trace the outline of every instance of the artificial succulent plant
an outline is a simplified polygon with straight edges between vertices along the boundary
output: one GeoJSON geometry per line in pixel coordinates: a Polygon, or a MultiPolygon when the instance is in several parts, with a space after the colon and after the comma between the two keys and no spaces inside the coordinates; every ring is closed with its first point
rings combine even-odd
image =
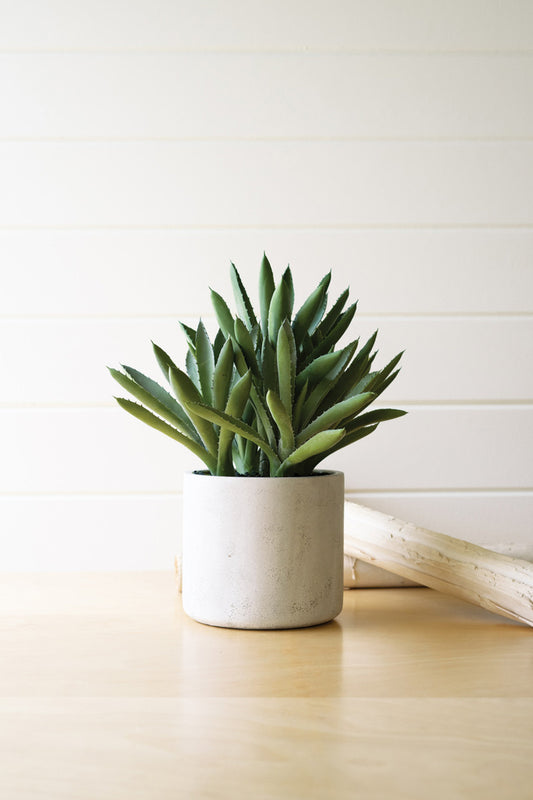
{"type": "Polygon", "coordinates": [[[201,320],[196,329],[180,323],[188,345],[185,370],[180,369],[160,346],[153,344],[154,353],[168,385],[167,389],[132,367],[123,366],[124,373],[111,368],[112,377],[139,402],[117,397],[118,405],[147,424],[183,444],[203,461],[210,473],[218,476],[251,475],[277,477],[309,475],[328,455],[372,433],[380,423],[404,415],[402,410],[379,408],[368,412],[367,408],[397,376],[401,352],[382,369],[372,371],[377,330],[361,348],[357,339],[335,350],[354,318],[357,302],[346,307],[350,291],[346,289],[328,310],[329,272],[294,315],[294,285],[290,268],[286,269],[276,287],[270,262],[264,255],[258,283],[260,312],[257,316],[236,267],[231,264],[231,279],[238,313],[234,315],[223,298],[213,290],[211,297],[219,328],[212,343],[201,320]]]}

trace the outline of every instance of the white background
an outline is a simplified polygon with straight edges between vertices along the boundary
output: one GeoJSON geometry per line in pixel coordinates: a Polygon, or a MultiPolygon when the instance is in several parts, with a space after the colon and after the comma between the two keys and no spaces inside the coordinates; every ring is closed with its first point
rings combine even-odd
{"type": "Polygon", "coordinates": [[[372,437],[343,451],[331,465],[344,470],[350,496],[406,519],[479,542],[532,542],[533,492],[533,4],[526,1],[371,2],[298,0],[154,1],[20,0],[0,3],[0,270],[0,394],[0,568],[4,570],[145,569],[170,567],[179,539],[181,473],[197,465],[182,448],[127,416],[111,399],[117,388],[104,366],[128,363],[159,377],[149,342],[152,338],[180,360],[185,352],[177,321],[202,318],[212,327],[208,285],[230,296],[228,264],[233,259],[254,296],[261,255],[265,249],[278,275],[290,261],[300,301],[331,266],[335,296],[349,284],[360,307],[352,331],[366,336],[379,326],[380,365],[405,348],[404,370],[382,400],[410,411],[405,418],[382,425],[372,437]]]}

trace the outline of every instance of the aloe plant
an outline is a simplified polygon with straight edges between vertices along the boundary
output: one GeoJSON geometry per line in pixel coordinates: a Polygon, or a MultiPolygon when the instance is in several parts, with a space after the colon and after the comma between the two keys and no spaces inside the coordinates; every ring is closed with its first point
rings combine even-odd
{"type": "Polygon", "coordinates": [[[287,268],[276,286],[270,262],[264,255],[259,276],[260,313],[257,317],[236,267],[231,264],[231,278],[237,313],[233,313],[221,295],[212,290],[211,297],[219,328],[212,343],[201,320],[196,329],[180,323],[188,345],[185,370],[179,369],[164,350],[152,342],[155,356],[168,385],[167,389],[130,366],[109,370],[116,381],[139,402],[117,397],[118,405],[147,424],[184,445],[199,457],[212,475],[249,475],[285,477],[311,474],[320,462],[332,453],[371,434],[380,423],[402,416],[405,411],[383,408],[367,411],[368,406],[386,389],[399,372],[400,352],[383,369],[373,370],[377,330],[362,347],[357,339],[335,350],[354,318],[357,302],[346,307],[350,291],[346,289],[327,311],[331,273],[326,274],[295,314],[292,271],[287,268]]]}

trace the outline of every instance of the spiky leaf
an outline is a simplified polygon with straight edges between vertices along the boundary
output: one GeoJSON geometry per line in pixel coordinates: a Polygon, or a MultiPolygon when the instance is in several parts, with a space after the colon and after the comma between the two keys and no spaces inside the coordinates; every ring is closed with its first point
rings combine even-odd
{"type": "Polygon", "coordinates": [[[202,394],[207,403],[212,404],[213,400],[212,394],[213,378],[215,363],[214,353],[212,345],[204,325],[200,319],[197,331],[196,338],[196,357],[199,377],[202,394]]]}
{"type": "Polygon", "coordinates": [[[286,458],[294,449],[295,442],[293,429],[291,419],[280,397],[274,391],[269,391],[266,398],[267,404],[277,426],[280,434],[280,443],[279,452],[282,459],[286,458]]]}
{"type": "Polygon", "coordinates": [[[234,264],[232,262],[230,272],[232,285],[235,299],[239,313],[242,318],[245,322],[250,331],[253,326],[257,325],[257,320],[251,303],[249,297],[238,272],[234,264]]]}
{"type": "Polygon", "coordinates": [[[191,405],[203,401],[202,397],[190,378],[181,370],[177,368],[170,370],[170,381],[174,392],[189,416],[207,450],[214,456],[216,456],[218,447],[218,441],[215,431],[212,426],[205,422],[204,418],[195,414],[191,409],[191,405]]]}
{"type": "Polygon", "coordinates": [[[335,430],[326,430],[318,433],[295,450],[288,456],[282,464],[278,472],[279,476],[284,474],[288,467],[304,462],[330,450],[338,444],[345,436],[345,429],[337,429],[335,430]]]}
{"type": "Polygon", "coordinates": [[[239,420],[224,413],[209,407],[201,403],[192,403],[190,406],[192,412],[208,421],[221,427],[225,427],[237,434],[251,441],[259,447],[266,454],[273,469],[279,468],[279,458],[270,445],[250,426],[239,420]]]}
{"type": "Polygon", "coordinates": [[[304,443],[317,433],[323,430],[334,428],[345,421],[353,417],[375,399],[375,394],[368,392],[349,399],[336,404],[319,416],[305,428],[301,432],[297,437],[297,444],[299,445],[304,443]]]}
{"type": "Polygon", "coordinates": [[[152,341],[152,346],[156,359],[161,370],[168,383],[169,380],[169,369],[176,366],[168,354],[160,347],[152,341]]]}
{"type": "MultiPolygon", "coordinates": [[[[243,413],[249,397],[251,386],[252,376],[249,370],[235,385],[231,392],[224,412],[230,417],[239,419],[243,413]]],[[[217,466],[217,475],[234,475],[232,463],[232,445],[235,433],[227,427],[221,427],[219,438],[219,442],[217,466]]]]}
{"type": "Polygon", "coordinates": [[[268,335],[268,321],[270,305],[273,294],[275,290],[275,286],[272,268],[265,253],[263,255],[262,264],[261,264],[259,280],[259,296],[261,320],[261,326],[264,340],[268,335]]]}
{"type": "Polygon", "coordinates": [[[285,408],[287,415],[292,419],[292,412],[294,397],[297,360],[296,347],[293,331],[289,323],[286,319],[279,330],[276,348],[276,358],[279,392],[279,396],[285,408]]]}
{"type": "Polygon", "coordinates": [[[275,347],[277,340],[278,332],[285,318],[290,320],[291,312],[291,307],[290,290],[285,280],[281,280],[275,290],[271,300],[268,321],[268,334],[271,342],[275,347]]]}
{"type": "Polygon", "coordinates": [[[213,404],[217,409],[222,410],[225,408],[229,393],[233,371],[233,363],[234,359],[231,339],[227,339],[224,344],[220,352],[215,368],[213,378],[213,404]]]}
{"type": "Polygon", "coordinates": [[[211,300],[217,318],[218,324],[226,337],[233,335],[234,327],[234,319],[224,299],[215,291],[211,289],[211,300]]]}
{"type": "Polygon", "coordinates": [[[212,474],[215,474],[216,468],[216,460],[201,445],[185,436],[177,430],[149,411],[141,405],[127,399],[115,397],[116,401],[122,408],[135,417],[151,427],[177,441],[186,447],[205,463],[212,474]]]}

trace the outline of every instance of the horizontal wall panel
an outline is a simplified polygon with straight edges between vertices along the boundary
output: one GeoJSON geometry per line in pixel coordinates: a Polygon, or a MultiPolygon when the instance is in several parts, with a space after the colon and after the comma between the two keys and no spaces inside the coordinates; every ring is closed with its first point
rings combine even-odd
{"type": "Polygon", "coordinates": [[[0,231],[0,253],[9,277],[0,294],[0,315],[177,315],[204,313],[209,304],[209,285],[226,295],[230,295],[229,260],[235,261],[255,302],[257,297],[257,277],[262,254],[265,249],[278,277],[289,261],[295,271],[296,293],[302,300],[329,268],[333,268],[332,295],[350,285],[352,296],[359,299],[359,313],[410,313],[533,312],[533,270],[531,266],[533,230],[385,230],[261,230],[127,230],[55,231],[48,230],[0,231]]]}
{"type": "Polygon", "coordinates": [[[0,93],[7,108],[16,108],[17,114],[6,115],[1,132],[2,138],[39,137],[79,138],[222,137],[413,137],[417,138],[524,137],[533,135],[533,56],[472,56],[280,54],[275,58],[262,54],[164,54],[132,55],[38,55],[0,56],[0,93]]]}
{"type": "Polygon", "coordinates": [[[180,0],[179,4],[164,0],[112,0],[93,0],[90,5],[66,0],[18,0],[16,4],[4,2],[0,38],[0,49],[33,49],[128,50],[141,48],[154,49],[336,49],[452,49],[499,50],[533,48],[533,16],[531,6],[526,0],[509,0],[504,4],[495,0],[449,0],[445,5],[418,0],[399,3],[394,0],[380,0],[370,3],[359,0],[315,0],[311,3],[300,0],[272,0],[267,4],[258,0],[232,0],[231,5],[221,0],[180,0]]]}
{"type": "MultiPolygon", "coordinates": [[[[148,495],[112,496],[0,497],[0,510],[4,535],[0,543],[0,571],[121,570],[171,569],[175,554],[179,551],[181,530],[182,496],[177,494],[160,496],[148,495]]],[[[347,495],[350,499],[434,530],[482,544],[533,544],[533,538],[529,521],[533,514],[533,493],[463,494],[442,494],[416,493],[395,495],[377,493],[368,495],[347,495]]]]}
{"type": "MultiPolygon", "coordinates": [[[[376,368],[382,367],[399,351],[405,349],[402,371],[383,398],[385,402],[486,402],[533,400],[533,317],[407,318],[356,316],[345,339],[352,340],[359,336],[362,344],[378,328],[376,368]]],[[[0,405],[33,404],[86,405],[111,403],[111,395],[122,391],[109,376],[105,366],[131,365],[161,382],[165,381],[153,354],[150,340],[154,340],[167,351],[178,365],[184,366],[186,351],[185,338],[174,318],[123,319],[43,320],[0,320],[0,339],[13,344],[0,352],[0,373],[9,376],[0,398],[0,405]]],[[[217,327],[211,312],[204,320],[213,338],[217,327]]],[[[181,316],[182,321],[196,326],[197,319],[181,316]]]]}
{"type": "MultiPolygon", "coordinates": [[[[346,487],[348,491],[418,489],[454,489],[533,488],[533,409],[527,406],[490,408],[480,407],[412,407],[408,416],[384,424],[370,437],[338,452],[323,463],[327,467],[343,470],[346,474],[346,487]]],[[[198,462],[181,446],[137,421],[118,408],[0,411],[0,433],[4,450],[11,455],[2,461],[0,472],[1,492],[99,492],[174,491],[180,487],[183,469],[197,468],[198,462]]]]}
{"type": "Polygon", "coordinates": [[[1,180],[10,188],[0,199],[2,226],[73,226],[124,225],[128,226],[293,225],[533,225],[533,211],[530,200],[533,177],[533,143],[439,143],[343,142],[177,142],[119,143],[4,143],[0,145],[1,180]]]}

